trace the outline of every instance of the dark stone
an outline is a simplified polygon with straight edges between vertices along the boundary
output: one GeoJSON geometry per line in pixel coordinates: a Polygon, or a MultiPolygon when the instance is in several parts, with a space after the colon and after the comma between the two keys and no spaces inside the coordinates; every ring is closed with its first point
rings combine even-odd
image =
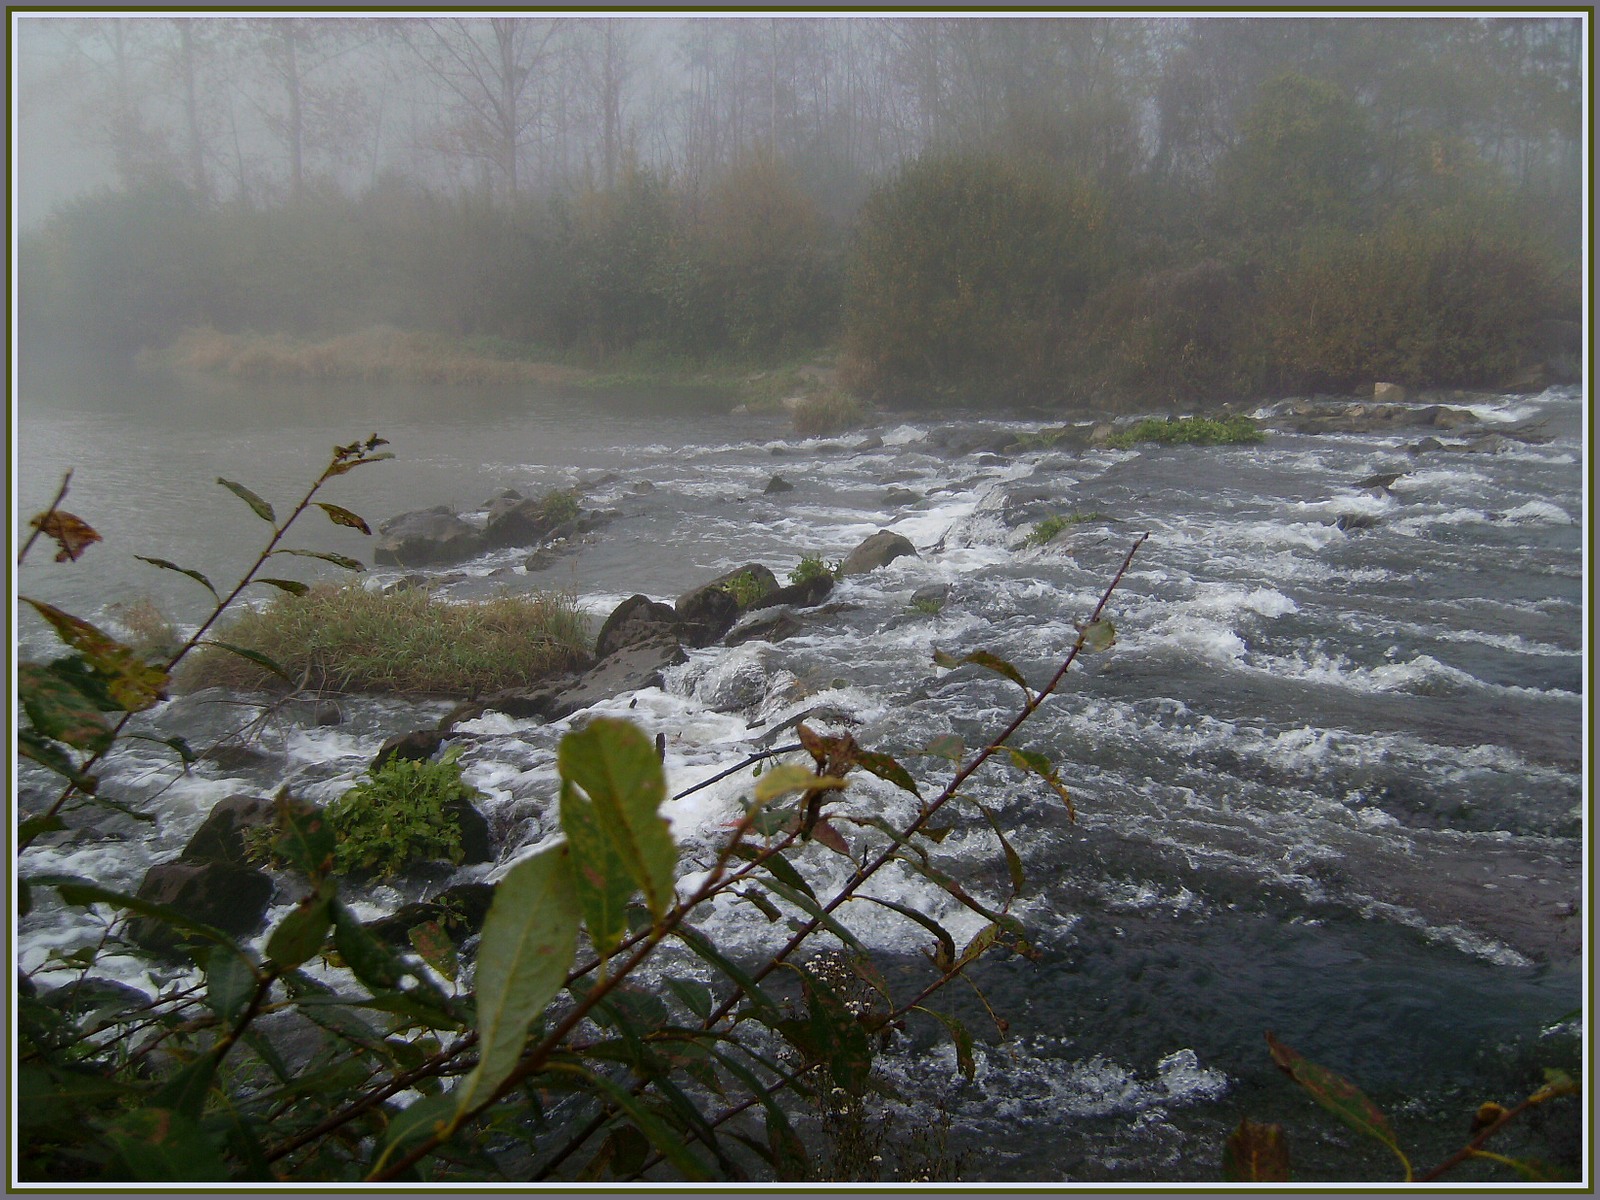
{"type": "Polygon", "coordinates": [[[325,700],[317,703],[313,713],[313,721],[316,726],[329,727],[337,726],[343,723],[343,713],[338,703],[331,700],[325,700]]]}
{"type": "Polygon", "coordinates": [[[237,794],[225,798],[215,804],[182,850],[178,861],[189,863],[218,862],[243,867],[254,867],[247,854],[247,842],[250,831],[271,829],[276,822],[276,805],[273,800],[265,797],[237,794]]]}
{"type": "Polygon", "coordinates": [[[949,594],[949,586],[942,584],[931,584],[918,589],[914,592],[911,598],[911,603],[914,607],[921,606],[928,607],[941,606],[947,601],[949,594]]]}
{"type": "Polygon", "coordinates": [[[1435,452],[1445,449],[1444,444],[1437,439],[1430,436],[1422,439],[1408,448],[1408,452],[1413,455],[1419,455],[1424,453],[1435,452]]]}
{"type": "Polygon", "coordinates": [[[796,486],[778,475],[774,475],[768,482],[762,492],[769,495],[793,491],[796,486]]]}
{"type": "Polygon", "coordinates": [[[679,597],[674,606],[680,625],[679,636],[690,646],[701,647],[713,644],[731,628],[745,607],[752,607],[778,590],[777,581],[769,569],[760,564],[752,563],[729,572],[679,597]],[[724,586],[740,575],[749,573],[761,586],[762,596],[747,606],[742,605],[724,586]]]}
{"type": "Polygon", "coordinates": [[[250,747],[234,744],[223,744],[209,748],[199,753],[199,758],[203,761],[212,763],[227,771],[235,771],[266,766],[271,761],[268,754],[250,747]]]}
{"type": "Polygon", "coordinates": [[[831,575],[819,575],[802,582],[779,588],[748,606],[748,611],[783,605],[799,608],[814,607],[830,594],[836,582],[831,575]]]}
{"type": "MultiPolygon", "coordinates": [[[[136,894],[139,899],[174,908],[189,918],[236,936],[250,935],[259,929],[274,892],[272,881],[264,872],[217,861],[196,862],[170,861],[149,868],[136,894]]],[[[129,938],[137,944],[156,951],[172,951],[184,935],[165,922],[141,916],[130,923],[129,938]]]]}
{"type": "Polygon", "coordinates": [[[402,946],[409,945],[408,930],[431,921],[438,921],[457,943],[481,928],[493,898],[494,888],[488,884],[473,882],[460,884],[444,889],[431,899],[403,905],[391,915],[366,923],[364,928],[378,938],[402,946]]]}
{"type": "Polygon", "coordinates": [[[463,854],[462,862],[470,864],[493,861],[496,857],[493,846],[489,823],[485,816],[466,799],[454,799],[443,806],[446,814],[455,816],[460,832],[460,841],[463,854]]]}
{"type": "Polygon", "coordinates": [[[736,628],[727,635],[725,641],[730,646],[753,640],[759,640],[775,643],[795,635],[804,629],[804,624],[789,612],[781,611],[751,621],[736,628]]]}
{"type": "Polygon", "coordinates": [[[1342,514],[1336,521],[1337,528],[1347,532],[1372,528],[1380,525],[1380,519],[1374,515],[1366,514],[1342,514]]]}
{"type": "Polygon", "coordinates": [[[858,453],[868,452],[884,448],[884,443],[882,437],[878,435],[870,435],[852,448],[858,453]]]}
{"type": "Polygon", "coordinates": [[[138,989],[116,981],[96,976],[88,976],[45,991],[37,997],[44,1004],[58,1011],[77,1017],[97,1013],[107,1016],[144,1008],[151,1003],[151,998],[138,989]]]}
{"type": "Polygon", "coordinates": [[[679,621],[677,611],[670,605],[655,601],[642,594],[635,594],[617,606],[603,624],[596,638],[594,653],[597,659],[602,659],[627,646],[666,636],[676,637],[679,621]]]}
{"type": "Polygon", "coordinates": [[[883,503],[885,507],[901,507],[916,504],[922,499],[921,495],[911,490],[900,488],[890,488],[883,497],[883,503]]]}
{"type": "Polygon", "coordinates": [[[637,495],[649,494],[656,490],[656,486],[653,482],[646,480],[641,480],[630,486],[630,492],[637,495]]]}
{"type": "Polygon", "coordinates": [[[443,741],[443,735],[437,730],[416,730],[407,733],[391,736],[382,746],[370,765],[370,770],[378,770],[392,759],[423,761],[431,758],[439,749],[443,741]]]}
{"type": "Polygon", "coordinates": [[[543,705],[541,714],[548,720],[558,720],[582,709],[625,693],[664,685],[663,671],[668,667],[688,660],[676,638],[666,637],[643,642],[623,648],[608,656],[570,686],[555,692],[543,705]]]}
{"type": "Polygon", "coordinates": [[[481,533],[446,506],[401,514],[383,523],[373,549],[374,562],[381,565],[410,566],[459,561],[480,552],[484,544],[481,533]]]}
{"type": "Polygon", "coordinates": [[[536,545],[554,538],[563,521],[550,515],[546,501],[541,500],[497,500],[489,505],[487,522],[482,537],[487,546],[499,548],[536,545]]]}
{"type": "Polygon", "coordinates": [[[902,535],[886,530],[881,530],[867,537],[845,560],[841,568],[841,575],[864,574],[883,566],[903,555],[917,556],[914,545],[902,535]]]}

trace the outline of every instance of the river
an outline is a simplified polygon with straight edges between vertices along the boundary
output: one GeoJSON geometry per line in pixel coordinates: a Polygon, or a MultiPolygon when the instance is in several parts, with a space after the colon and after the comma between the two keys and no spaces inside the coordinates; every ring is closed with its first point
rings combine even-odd
{"type": "MultiPolygon", "coordinates": [[[[1053,422],[901,415],[836,438],[798,438],[777,414],[729,413],[707,397],[594,397],[500,389],[258,385],[137,373],[111,379],[25,373],[16,418],[18,512],[38,512],[72,468],[67,504],[106,536],[79,564],[54,564],[37,551],[19,574],[21,591],[115,625],[115,605],[149,596],[182,623],[204,610],[201,588],[132,557],[164,557],[223,581],[247,564],[266,527],[213,480],[222,475],[286,508],[341,442],[380,432],[397,458],[338,479],[326,497],[377,521],[436,503],[474,511],[501,489],[585,488],[585,505],[616,512],[594,543],[534,574],[509,550],[441,572],[444,595],[571,588],[597,621],[632,592],[665,599],[750,560],[785,575],[805,553],[837,560],[880,527],[905,534],[920,553],[838,585],[833,610],[785,641],[696,650],[666,685],[605,705],[666,736],[669,783],[682,788],[741,758],[787,717],[820,707],[936,785],[944,778],[919,748],[952,732],[977,745],[1015,710],[1015,686],[976,668],[936,669],[932,649],[1005,655],[1036,683],[1046,679],[1138,534],[1151,534],[1110,605],[1117,645],[1082,662],[1022,737],[1055,760],[1078,809],[1075,823],[1051,791],[1000,769],[980,775],[973,794],[999,813],[1029,880],[1017,905],[1040,959],[985,958],[974,979],[1010,1029],[1002,1040],[969,990],[940,997],[980,1036],[975,1079],[963,1080],[947,1040],[916,1026],[877,1060],[902,1097],[901,1130],[950,1117],[949,1144],[967,1181],[1216,1181],[1223,1139],[1242,1116],[1287,1123],[1298,1179],[1392,1180],[1393,1160],[1316,1110],[1269,1062],[1264,1030],[1355,1080],[1389,1112],[1419,1166],[1455,1148],[1478,1102],[1510,1102],[1540,1083],[1540,1067],[1577,1063],[1585,914],[1583,396],[1574,388],[1473,401],[1488,427],[1543,419],[1550,441],[1503,443],[1499,453],[1407,452],[1421,434],[1275,434],[1259,446],[995,451],[1053,422]],[[1086,516],[1044,547],[1021,544],[1036,520],[1086,516]],[[1353,486],[1369,474],[1399,471],[1388,490],[1353,486]],[[945,588],[942,603],[910,603],[926,587],[945,588]],[[767,494],[775,473],[794,490],[767,494]]],[[[150,862],[178,850],[215,799],[289,782],[314,800],[336,797],[391,732],[433,723],[448,703],[348,702],[345,725],[320,729],[292,705],[258,728],[254,766],[201,765],[180,780],[138,746],[107,765],[107,779],[160,809],[155,831],[32,850],[25,869],[83,874],[132,890],[150,862]]],[[[550,834],[555,726],[489,715],[462,726],[465,764],[509,856],[550,834]]],[[[973,812],[940,847],[947,863],[1002,900],[1009,887],[997,843],[973,812]]],[[[732,788],[711,789],[673,807],[674,830],[692,861],[736,803],[732,788]]],[[[74,912],[46,906],[20,929],[24,968],[89,936],[74,912]]],[[[927,934],[873,905],[851,927],[890,962],[913,963],[927,934]]],[[[743,904],[709,918],[719,940],[754,953],[771,933],[743,904]]],[[[158,729],[221,731],[235,715],[181,699],[155,715],[158,729]]],[[[360,534],[317,520],[297,545],[368,557],[360,534]]],[[[906,878],[899,898],[973,933],[945,896],[906,878]]],[[[1571,1153],[1576,1132],[1551,1122],[1541,1153],[1571,1153]]],[[[852,802],[892,807],[897,795],[869,780],[852,802]]],[[[113,959],[146,991],[167,982],[113,959]]],[[[43,647],[41,630],[23,624],[24,651],[43,647]]]]}

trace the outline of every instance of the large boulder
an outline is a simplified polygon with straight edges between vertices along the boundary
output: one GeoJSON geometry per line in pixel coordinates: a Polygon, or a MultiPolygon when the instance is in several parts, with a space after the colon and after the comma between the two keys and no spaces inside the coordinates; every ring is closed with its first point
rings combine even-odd
{"type": "Polygon", "coordinates": [[[494,861],[495,856],[489,822],[480,810],[467,800],[458,798],[446,802],[443,808],[445,813],[455,817],[459,829],[463,863],[470,864],[494,861]]]}
{"type": "MultiPolygon", "coordinates": [[[[253,935],[260,927],[275,890],[272,881],[264,872],[219,861],[189,862],[178,860],[155,865],[148,870],[136,893],[137,898],[176,909],[188,918],[235,936],[253,935]]],[[[141,916],[130,923],[129,936],[136,944],[161,952],[174,950],[184,935],[165,922],[141,916]]]]}
{"type": "Polygon", "coordinates": [[[380,526],[379,535],[373,547],[373,559],[377,564],[407,567],[459,561],[480,552],[485,547],[481,532],[445,506],[405,513],[389,519],[380,526]]]}
{"type": "Polygon", "coordinates": [[[416,761],[426,761],[437,753],[443,741],[443,734],[436,730],[417,730],[392,736],[384,742],[370,765],[371,770],[378,770],[393,759],[416,761]]]}
{"type": "Polygon", "coordinates": [[[726,573],[678,598],[674,606],[680,625],[680,637],[691,646],[702,647],[713,644],[731,628],[740,615],[780,589],[770,569],[759,563],[751,563],[726,573]],[[750,595],[740,596],[736,583],[742,576],[751,579],[750,595]]]}
{"type": "Polygon", "coordinates": [[[276,803],[270,798],[238,794],[227,797],[216,803],[180,853],[180,861],[190,863],[214,861],[247,868],[253,865],[249,852],[252,835],[263,836],[276,824],[276,803]]]}
{"type": "Polygon", "coordinates": [[[818,604],[830,594],[836,582],[831,575],[823,574],[814,576],[802,582],[779,588],[748,606],[747,611],[784,605],[800,608],[812,607],[818,604]]]}
{"type": "Polygon", "coordinates": [[[676,637],[668,634],[622,647],[606,657],[581,676],[553,681],[532,689],[505,691],[488,697],[471,707],[478,711],[496,711],[518,719],[534,718],[555,721],[587,707],[629,692],[663,685],[665,669],[688,660],[676,637]]]}
{"type": "Polygon", "coordinates": [[[552,538],[563,526],[572,522],[576,516],[568,507],[553,504],[547,499],[515,499],[499,497],[489,505],[487,521],[482,536],[486,545],[497,548],[537,545],[552,538]]]}
{"type": "Polygon", "coordinates": [[[867,538],[843,561],[840,573],[847,576],[865,574],[885,565],[903,555],[916,556],[917,552],[913,544],[902,535],[886,530],[880,530],[867,538]]]}
{"type": "Polygon", "coordinates": [[[597,636],[594,653],[597,659],[604,659],[616,651],[641,642],[669,636],[676,638],[680,618],[673,606],[652,600],[643,594],[635,594],[617,606],[603,624],[597,636]]]}

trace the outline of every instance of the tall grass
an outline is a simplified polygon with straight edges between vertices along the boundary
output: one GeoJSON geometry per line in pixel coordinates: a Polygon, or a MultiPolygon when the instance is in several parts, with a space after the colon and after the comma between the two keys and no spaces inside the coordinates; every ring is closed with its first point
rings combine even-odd
{"type": "MultiPolygon", "coordinates": [[[[290,677],[322,690],[467,695],[524,685],[581,663],[588,655],[588,625],[571,594],[554,592],[501,596],[478,602],[455,603],[438,600],[427,589],[413,588],[386,595],[354,585],[316,585],[303,597],[283,596],[264,608],[242,614],[216,639],[260,653],[278,663],[290,677]]],[[[182,691],[212,686],[249,689],[275,686],[283,681],[250,660],[216,647],[206,647],[188,660],[177,684],[182,691]]]]}
{"type": "Polygon", "coordinates": [[[792,411],[794,426],[797,433],[804,436],[823,436],[844,431],[863,424],[867,414],[861,402],[847,393],[836,389],[828,389],[804,397],[795,404],[792,411]]]}

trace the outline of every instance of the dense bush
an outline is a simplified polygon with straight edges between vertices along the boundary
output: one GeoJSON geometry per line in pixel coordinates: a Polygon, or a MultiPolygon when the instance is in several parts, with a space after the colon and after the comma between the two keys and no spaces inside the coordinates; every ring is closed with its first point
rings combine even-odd
{"type": "Polygon", "coordinates": [[[1099,273],[1105,214],[1089,191],[1038,175],[1003,160],[973,155],[935,155],[916,160],[871,196],[864,210],[849,263],[845,341],[849,379],[873,399],[926,400],[931,394],[952,393],[962,398],[1046,396],[1058,386],[1063,327],[1099,273]]]}
{"type": "Polygon", "coordinates": [[[1261,330],[1276,385],[1291,389],[1345,389],[1380,379],[1408,384],[1483,385],[1498,383],[1527,361],[1538,321],[1552,312],[1554,292],[1547,262],[1528,246],[1479,229],[1445,222],[1396,218],[1372,233],[1328,234],[1311,239],[1298,255],[1270,275],[1261,295],[1261,330]]]}

